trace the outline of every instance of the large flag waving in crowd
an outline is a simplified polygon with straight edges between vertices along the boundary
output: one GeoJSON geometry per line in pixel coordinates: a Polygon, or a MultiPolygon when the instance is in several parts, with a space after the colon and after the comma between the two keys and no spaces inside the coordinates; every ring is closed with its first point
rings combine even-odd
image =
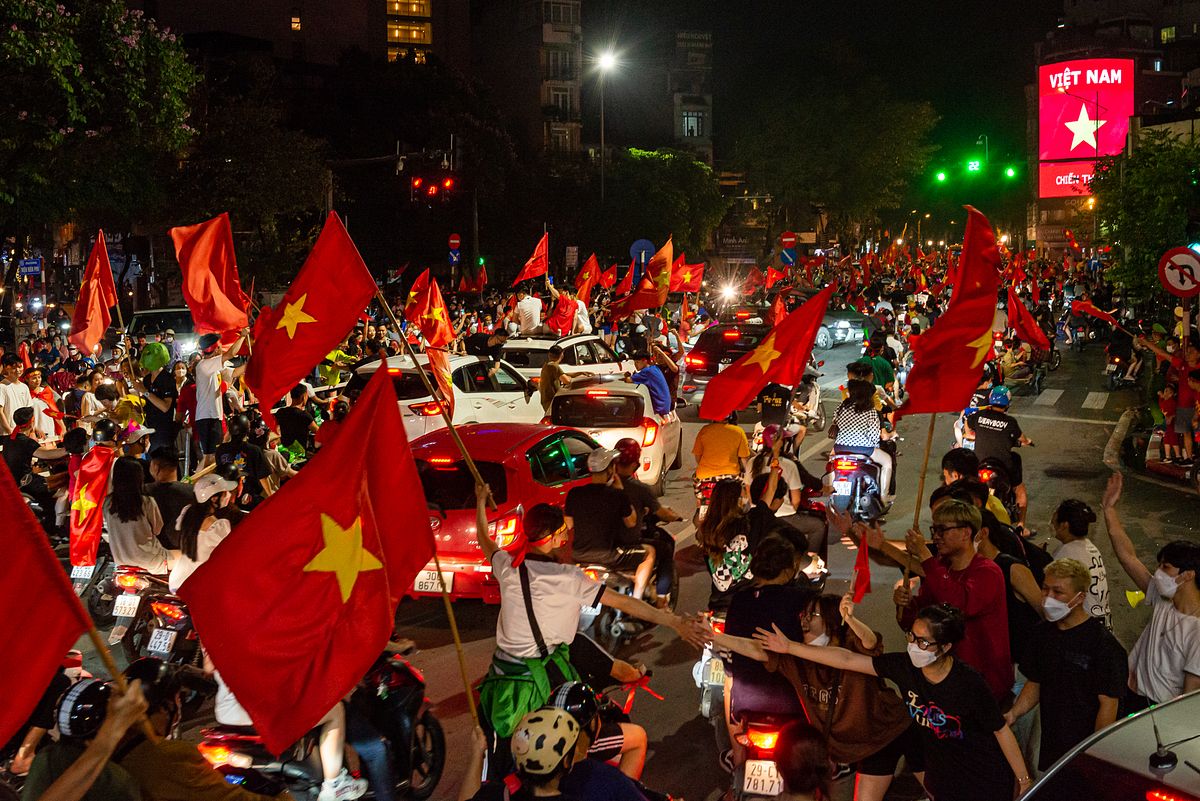
{"type": "Polygon", "coordinates": [[[531,255],[511,285],[516,286],[523,281],[546,275],[549,267],[548,250],[548,233],[544,233],[531,255]]]}
{"type": "Polygon", "coordinates": [[[191,313],[197,333],[223,333],[239,331],[247,325],[249,300],[240,285],[229,217],[226,212],[217,217],[199,224],[172,228],[169,232],[174,244],[183,276],[183,294],[191,313]]]}
{"type": "Polygon", "coordinates": [[[668,238],[667,242],[650,260],[641,281],[636,290],[625,297],[616,299],[610,306],[610,312],[613,319],[618,320],[629,316],[634,311],[659,307],[665,303],[668,295],[671,276],[671,269],[674,261],[672,239],[668,238]]]}
{"type": "Polygon", "coordinates": [[[83,353],[90,356],[101,341],[112,320],[110,309],[117,304],[118,300],[103,231],[100,230],[86,265],[70,330],[69,341],[83,353]]]}

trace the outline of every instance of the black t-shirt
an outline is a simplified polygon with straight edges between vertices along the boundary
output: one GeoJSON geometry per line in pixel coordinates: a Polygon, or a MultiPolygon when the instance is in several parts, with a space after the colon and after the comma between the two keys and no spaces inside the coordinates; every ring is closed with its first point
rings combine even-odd
{"type": "Polygon", "coordinates": [[[577,561],[601,561],[610,557],[616,547],[637,545],[640,541],[639,530],[626,528],[624,521],[633,511],[627,495],[621,490],[604,484],[592,483],[570,489],[565,499],[564,514],[574,519],[573,557],[577,561]]]}
{"type": "Polygon", "coordinates": [[[168,549],[176,550],[180,548],[177,524],[179,515],[186,506],[195,503],[194,486],[189,483],[176,481],[174,482],[153,482],[146,486],[145,493],[154,499],[160,510],[163,521],[163,527],[158,537],[161,544],[168,549]]]}
{"type": "Polygon", "coordinates": [[[914,667],[906,652],[894,652],[872,657],[876,674],[897,684],[900,696],[921,733],[926,761],[925,786],[938,801],[1011,801],[1016,780],[994,734],[1006,724],[982,674],[956,658],[950,671],[940,683],[933,684],[926,680],[921,670],[914,667]]]}
{"type": "Polygon", "coordinates": [[[310,426],[314,423],[314,418],[302,408],[293,406],[287,406],[275,412],[275,417],[278,423],[281,443],[284,447],[291,447],[293,443],[299,442],[301,446],[307,448],[309,441],[310,426]]]}
{"type": "Polygon", "coordinates": [[[148,399],[144,407],[147,426],[155,429],[156,432],[169,432],[174,431],[175,423],[175,401],[177,394],[174,376],[169,369],[161,369],[154,379],[146,382],[149,392],[162,399],[169,401],[169,407],[165,412],[160,410],[148,399]]]}
{"type": "Polygon", "coordinates": [[[762,404],[761,423],[764,427],[771,425],[785,425],[788,419],[790,402],[793,394],[791,389],[777,383],[771,382],[759,393],[758,402],[762,404]]]}
{"type": "MultiPolygon", "coordinates": [[[[809,590],[789,585],[771,585],[760,587],[747,587],[733,594],[726,617],[726,633],[732,636],[752,638],[757,628],[769,630],[774,623],[792,640],[801,641],[803,637],[799,616],[815,593],[809,590]]],[[[736,712],[770,712],[780,714],[803,714],[803,708],[791,684],[780,673],[769,671],[764,664],[735,652],[727,662],[729,672],[737,677],[731,699],[731,709],[736,712]]]]}
{"type": "Polygon", "coordinates": [[[25,477],[32,472],[32,460],[35,453],[40,447],[36,441],[24,434],[18,434],[17,436],[1,440],[3,449],[3,457],[15,481],[19,485],[25,477]]]}
{"type": "Polygon", "coordinates": [[[637,524],[635,530],[640,532],[645,515],[657,512],[661,508],[661,504],[650,487],[635,477],[621,478],[624,493],[638,516],[637,524]]]}
{"type": "Polygon", "coordinates": [[[471,355],[487,357],[494,362],[499,362],[502,357],[502,350],[505,343],[501,340],[497,340],[497,344],[489,345],[489,339],[494,335],[484,332],[480,332],[466,337],[464,341],[466,352],[471,355]]]}
{"type": "Polygon", "coordinates": [[[1120,698],[1125,691],[1128,672],[1126,651],[1098,618],[1089,617],[1084,623],[1062,631],[1054,622],[1042,621],[1034,627],[1022,669],[1028,679],[1039,684],[1042,727],[1039,769],[1045,770],[1081,741],[1093,733],[1100,695],[1120,698]]]}
{"type": "Polygon", "coordinates": [[[998,458],[1003,464],[1011,466],[1010,452],[1019,442],[1022,432],[1016,420],[1007,414],[991,409],[982,409],[971,414],[967,419],[968,424],[975,433],[975,451],[980,463],[989,458],[998,458]]]}
{"type": "Polygon", "coordinates": [[[570,644],[569,650],[571,663],[579,673],[582,681],[594,689],[599,691],[615,683],[612,673],[615,658],[584,633],[579,633],[570,644]]]}
{"type": "Polygon", "coordinates": [[[237,465],[238,469],[246,479],[243,483],[245,492],[253,496],[261,496],[263,491],[260,481],[271,476],[271,471],[262,448],[249,442],[236,443],[226,442],[216,448],[216,463],[220,466],[232,463],[237,465]]]}
{"type": "Polygon", "coordinates": [[[1033,628],[1041,621],[1040,615],[1018,595],[1012,584],[1011,571],[1015,565],[1027,566],[1024,562],[1008,554],[1000,553],[993,560],[1001,569],[1005,579],[1006,604],[1010,649],[1010,655],[1014,663],[1023,664],[1026,649],[1029,644],[1033,628]]]}
{"type": "Polygon", "coordinates": [[[32,726],[48,730],[52,729],[56,726],[55,713],[57,703],[62,694],[71,686],[71,681],[60,669],[56,669],[54,675],[30,716],[26,721],[14,734],[7,744],[1,749],[0,753],[9,753],[16,750],[32,726]]]}
{"type": "MultiPolygon", "coordinates": [[[[502,781],[488,781],[481,785],[480,789],[471,797],[470,801],[534,801],[535,797],[526,787],[519,787],[516,791],[506,795],[506,784],[502,781]]],[[[575,797],[561,794],[536,797],[536,801],[578,801],[575,797]]]]}

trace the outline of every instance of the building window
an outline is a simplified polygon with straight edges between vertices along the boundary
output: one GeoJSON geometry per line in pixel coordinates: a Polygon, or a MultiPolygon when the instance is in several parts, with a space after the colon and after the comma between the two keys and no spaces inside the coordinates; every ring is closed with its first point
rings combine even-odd
{"type": "Polygon", "coordinates": [[[544,5],[544,14],[543,21],[547,23],[570,24],[575,25],[579,24],[579,6],[573,3],[561,2],[546,2],[544,5]]]}
{"type": "Polygon", "coordinates": [[[554,127],[551,130],[551,148],[554,152],[563,153],[571,152],[571,138],[570,131],[564,128],[554,127]]]}
{"type": "Polygon", "coordinates": [[[386,0],[387,14],[397,16],[420,17],[428,17],[431,15],[430,4],[430,0],[386,0]]]}
{"type": "Polygon", "coordinates": [[[1174,42],[1176,38],[1176,30],[1175,26],[1169,26],[1160,29],[1160,41],[1164,44],[1174,42]]]}
{"type": "Polygon", "coordinates": [[[298,31],[302,30],[302,24],[299,12],[293,12],[290,21],[290,27],[292,31],[298,31]]]}
{"type": "Polygon", "coordinates": [[[560,49],[549,49],[547,53],[547,78],[554,79],[569,80],[574,77],[572,67],[572,54],[570,50],[560,49]]]}
{"type": "Polygon", "coordinates": [[[682,111],[682,137],[693,138],[705,137],[705,120],[706,114],[702,111],[682,111]]]}
{"type": "Polygon", "coordinates": [[[388,42],[406,42],[426,44],[431,43],[431,25],[427,23],[408,23],[388,21],[388,42]]]}
{"type": "Polygon", "coordinates": [[[553,89],[551,92],[551,104],[557,108],[561,114],[563,119],[569,118],[571,113],[571,94],[569,90],[565,89],[553,89]]]}
{"type": "MultiPolygon", "coordinates": [[[[389,46],[387,50],[387,55],[388,61],[393,62],[409,58],[410,50],[407,48],[389,46]]],[[[420,49],[416,49],[411,51],[413,62],[417,64],[426,64],[427,51],[420,49]]]]}

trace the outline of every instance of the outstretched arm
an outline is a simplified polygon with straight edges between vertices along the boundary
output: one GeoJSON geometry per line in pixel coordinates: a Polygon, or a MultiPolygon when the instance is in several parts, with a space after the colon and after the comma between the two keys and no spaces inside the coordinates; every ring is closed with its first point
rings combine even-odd
{"type": "Polygon", "coordinates": [[[872,658],[843,648],[827,646],[818,647],[795,642],[788,639],[776,625],[772,623],[772,631],[758,628],[754,636],[763,646],[765,650],[777,653],[786,653],[799,658],[832,667],[875,676],[876,674],[872,658]]]}
{"type": "Polygon", "coordinates": [[[706,638],[690,626],[680,616],[658,609],[643,601],[606,588],[601,597],[601,603],[647,622],[672,628],[682,639],[699,648],[703,647],[706,638]]]}
{"type": "Polygon", "coordinates": [[[488,534],[487,506],[490,495],[490,488],[485,484],[476,484],[477,511],[476,524],[476,539],[486,559],[490,562],[491,557],[500,548],[488,534]]]}
{"type": "Polygon", "coordinates": [[[1122,523],[1115,505],[1120,499],[1123,483],[1123,476],[1119,473],[1113,473],[1108,482],[1102,501],[1102,506],[1106,527],[1113,549],[1126,573],[1144,593],[1148,589],[1152,574],[1137,556],[1135,548],[1122,523]]]}

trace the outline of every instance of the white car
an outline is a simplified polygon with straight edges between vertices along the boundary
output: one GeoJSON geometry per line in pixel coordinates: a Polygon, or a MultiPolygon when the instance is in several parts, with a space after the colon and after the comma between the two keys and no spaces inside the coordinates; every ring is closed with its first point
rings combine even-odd
{"type": "Polygon", "coordinates": [[[585,432],[605,448],[613,448],[620,439],[630,437],[642,444],[641,464],[636,474],[637,478],[652,487],[657,495],[663,495],[668,470],[679,468],[682,458],[682,424],[675,409],[663,415],[654,413],[649,390],[646,386],[618,381],[608,381],[591,386],[561,389],[552,400],[547,422],[576,428],[585,432]]]}
{"type": "Polygon", "coordinates": [[[547,361],[549,348],[557,343],[564,351],[560,364],[566,374],[589,373],[599,376],[634,371],[632,360],[622,360],[602,338],[593,334],[577,334],[561,338],[545,337],[526,337],[510,339],[503,348],[504,359],[536,386],[542,367],[547,361]]]}
{"type": "MultiPolygon", "coordinates": [[[[542,421],[543,413],[538,393],[511,365],[502,360],[495,374],[489,375],[490,361],[484,357],[453,355],[449,358],[454,390],[453,424],[506,422],[535,423],[542,421]]],[[[392,375],[406,433],[410,441],[446,426],[439,407],[427,390],[409,356],[389,359],[388,372],[392,375]]],[[[375,361],[363,365],[357,369],[348,389],[361,388],[380,366],[381,362],[375,361]]],[[[415,356],[432,382],[434,378],[428,370],[428,357],[421,352],[415,356]]]]}

